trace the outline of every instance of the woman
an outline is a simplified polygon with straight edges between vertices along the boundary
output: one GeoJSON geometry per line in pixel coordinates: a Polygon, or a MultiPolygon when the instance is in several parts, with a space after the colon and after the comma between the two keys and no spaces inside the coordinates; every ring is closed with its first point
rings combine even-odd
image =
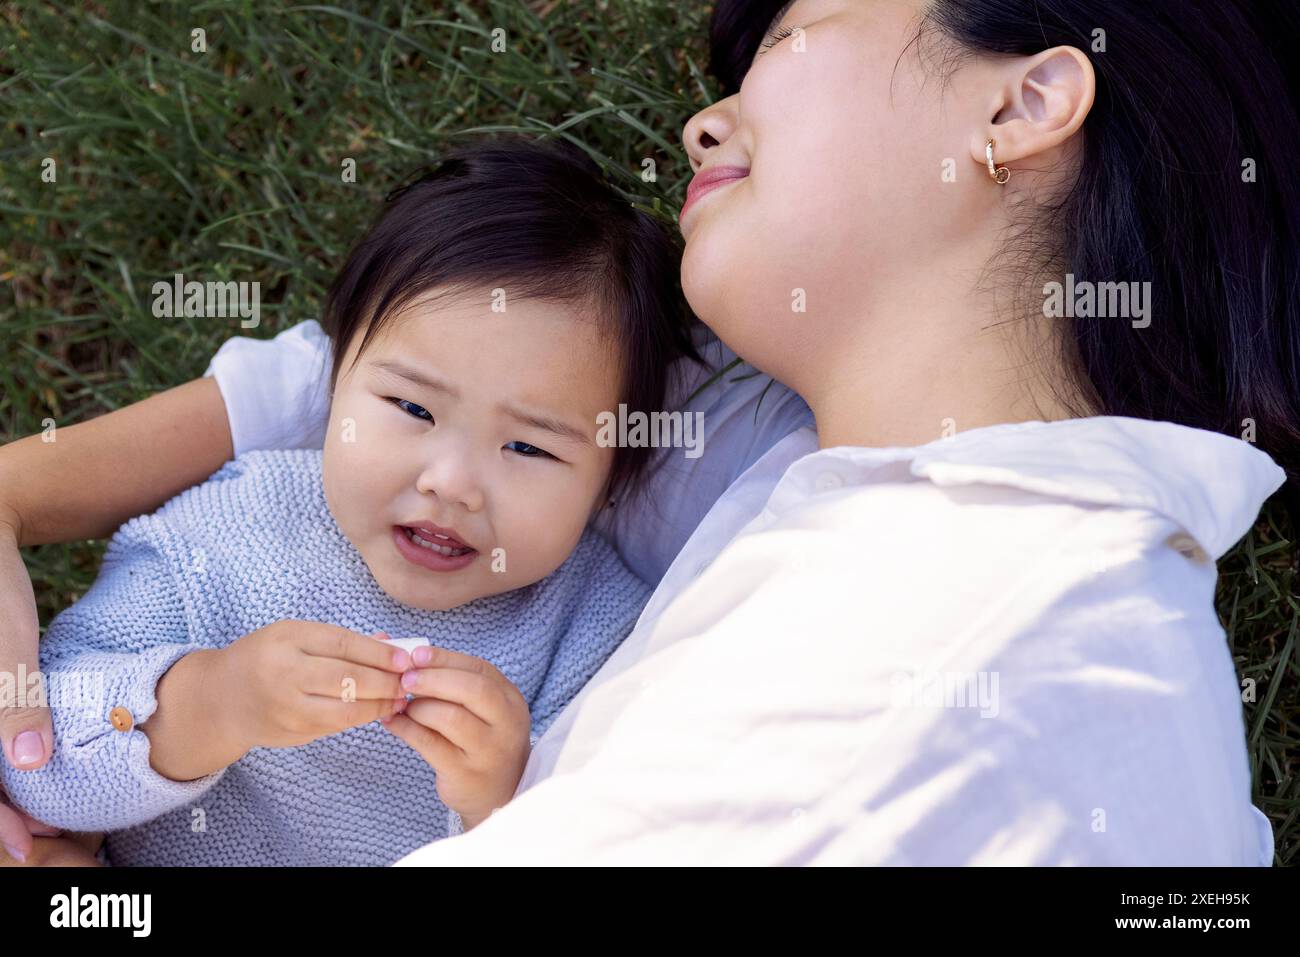
{"type": "MultiPolygon", "coordinates": [[[[1300,144],[1296,112],[1265,36],[1283,45],[1295,27],[1242,2],[811,0],[766,4],[723,1],[715,12],[713,66],[731,95],[694,116],[683,133],[696,177],[683,213],[683,286],[694,311],[737,353],[793,390],[756,432],[751,414],[761,391],[705,390],[687,408],[705,413],[705,454],[695,463],[678,455],[662,529],[634,502],[613,532],[621,548],[650,529],[675,555],[637,629],[537,744],[515,799],[469,834],[411,854],[409,863],[567,860],[786,863],[1269,863],[1273,844],[1266,822],[1252,806],[1236,678],[1212,604],[1215,560],[1248,529],[1265,498],[1297,467],[1297,185],[1286,171],[1300,144]],[[1260,448],[1239,439],[1247,419],[1260,448]],[[805,399],[817,430],[799,424],[805,399]]],[[[89,447],[66,453],[10,446],[8,467],[40,468],[46,497],[77,513],[75,524],[17,492],[7,506],[23,542],[95,534],[208,474],[232,452],[213,384],[196,382],[79,428],[89,447]],[[136,430],[184,421],[187,434],[142,476],[129,460],[136,430]],[[88,464],[123,476],[109,500],[81,501],[73,477],[88,464]]],[[[309,419],[315,380],[299,378],[303,400],[282,420],[243,391],[257,363],[242,378],[216,369],[239,450],[253,440],[291,442],[279,423],[309,419]]],[[[26,637],[6,635],[9,661],[34,660],[34,615],[12,583],[4,600],[28,617],[26,637]]],[[[275,347],[280,370],[311,337],[305,328],[275,347]]],[[[26,584],[10,548],[8,581],[26,584]]]]}

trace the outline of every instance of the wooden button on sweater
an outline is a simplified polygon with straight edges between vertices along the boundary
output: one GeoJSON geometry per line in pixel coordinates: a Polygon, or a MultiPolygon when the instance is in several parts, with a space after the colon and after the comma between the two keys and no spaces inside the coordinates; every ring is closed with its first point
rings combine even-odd
{"type": "Polygon", "coordinates": [[[132,729],[134,721],[132,714],[129,710],[121,706],[117,706],[112,709],[109,714],[110,719],[114,727],[119,731],[128,731],[132,729]]]}

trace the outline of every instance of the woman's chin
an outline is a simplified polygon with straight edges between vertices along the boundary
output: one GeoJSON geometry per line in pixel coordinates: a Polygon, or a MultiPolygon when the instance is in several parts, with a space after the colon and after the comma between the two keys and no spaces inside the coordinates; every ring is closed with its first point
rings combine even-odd
{"type": "Polygon", "coordinates": [[[707,222],[697,222],[690,233],[681,259],[681,286],[686,299],[696,315],[707,320],[711,327],[715,318],[719,320],[727,311],[727,294],[734,291],[736,269],[734,265],[737,260],[730,258],[727,250],[710,235],[707,222]],[[733,268],[726,268],[729,262],[733,268]]]}

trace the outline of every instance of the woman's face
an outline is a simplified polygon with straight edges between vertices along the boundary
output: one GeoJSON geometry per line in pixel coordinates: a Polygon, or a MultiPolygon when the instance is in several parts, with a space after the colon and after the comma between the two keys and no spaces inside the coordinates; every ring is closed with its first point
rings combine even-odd
{"type": "Polygon", "coordinates": [[[599,413],[617,408],[619,384],[612,355],[592,321],[567,304],[509,299],[504,311],[494,311],[488,294],[421,301],[401,312],[369,345],[353,367],[363,332],[355,334],[342,363],[333,398],[323,460],[324,492],[332,515],[386,593],[411,607],[441,611],[480,597],[512,590],[545,578],[569,556],[599,503],[615,450],[597,443],[599,413]],[[446,529],[473,551],[465,553],[431,531],[424,536],[442,555],[413,541],[408,529],[423,525],[446,529]]]}
{"type": "Polygon", "coordinates": [[[730,347],[760,368],[799,390],[798,369],[826,368],[835,348],[837,326],[860,319],[878,284],[911,275],[919,262],[943,264],[941,242],[962,242],[964,226],[976,217],[980,199],[971,197],[985,171],[970,156],[971,125],[939,108],[942,83],[918,61],[914,40],[921,4],[907,0],[795,0],[777,20],[767,42],[793,28],[800,30],[759,51],[738,92],[692,117],[682,134],[695,171],[734,167],[745,174],[687,204],[680,224],[686,243],[682,269],[683,288],[692,306],[730,347]],[[955,183],[944,179],[947,167],[955,171],[955,183]]]}

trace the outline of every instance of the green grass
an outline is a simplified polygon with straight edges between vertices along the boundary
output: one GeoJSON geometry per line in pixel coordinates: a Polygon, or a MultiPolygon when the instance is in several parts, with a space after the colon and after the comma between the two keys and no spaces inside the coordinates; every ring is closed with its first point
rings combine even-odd
{"type": "MultiPolygon", "coordinates": [[[[216,347],[230,335],[269,336],[317,313],[323,292],[349,245],[390,187],[473,131],[521,131],[566,138],[588,151],[637,205],[672,223],[691,172],[678,140],[683,122],[716,91],[704,74],[706,5],[645,0],[385,2],[335,6],[239,3],[152,4],[148,3],[0,4],[0,354],[0,442],[39,431],[47,416],[64,425],[114,409],[201,374],[216,347]],[[178,272],[202,280],[258,280],[262,289],[262,326],[246,333],[235,319],[156,319],[150,311],[152,283],[178,272]],[[348,156],[357,162],[357,183],[343,183],[340,166],[348,156]],[[206,30],[207,53],[192,52],[190,30],[206,30]],[[45,158],[56,160],[57,183],[40,180],[45,158]],[[505,30],[506,52],[491,51],[492,30],[505,30]],[[641,179],[646,158],[655,160],[657,181],[641,179]]],[[[1255,531],[1223,561],[1219,603],[1239,671],[1257,682],[1257,698],[1245,711],[1258,803],[1274,822],[1280,864],[1295,864],[1300,846],[1296,557],[1279,510],[1270,505],[1255,531]]],[[[31,548],[26,553],[43,622],[82,593],[93,579],[103,542],[31,548]]]]}

